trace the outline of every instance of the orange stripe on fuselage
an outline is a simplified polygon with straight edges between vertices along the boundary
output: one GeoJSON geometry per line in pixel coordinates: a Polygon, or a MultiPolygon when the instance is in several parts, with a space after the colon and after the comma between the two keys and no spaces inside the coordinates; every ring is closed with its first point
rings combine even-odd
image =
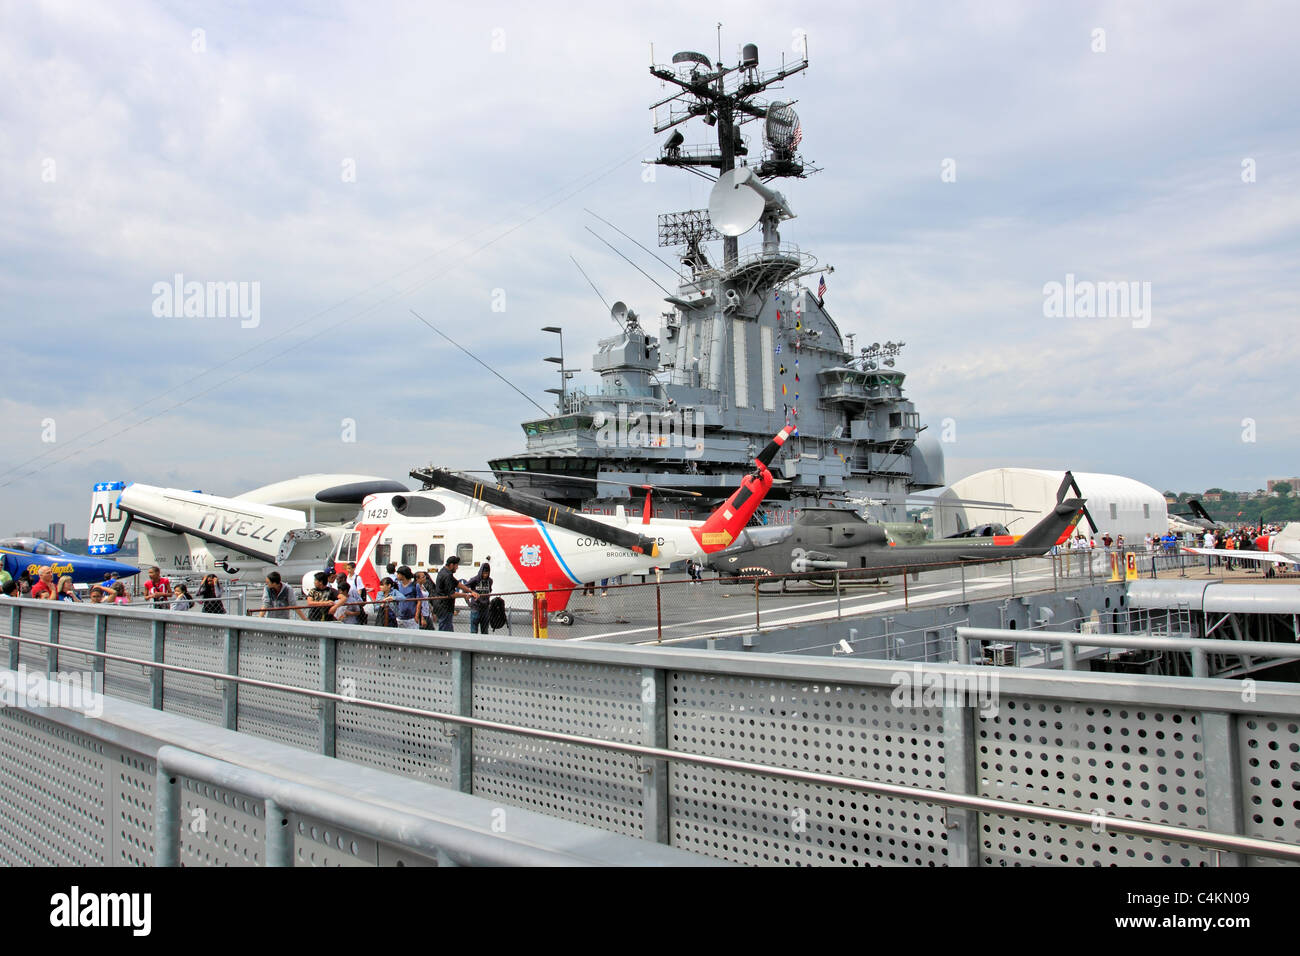
{"type": "Polygon", "coordinates": [[[549,546],[538,524],[534,519],[515,514],[487,516],[488,524],[501,547],[504,556],[529,591],[548,591],[548,604],[551,612],[563,610],[570,598],[574,584],[549,546]]]}

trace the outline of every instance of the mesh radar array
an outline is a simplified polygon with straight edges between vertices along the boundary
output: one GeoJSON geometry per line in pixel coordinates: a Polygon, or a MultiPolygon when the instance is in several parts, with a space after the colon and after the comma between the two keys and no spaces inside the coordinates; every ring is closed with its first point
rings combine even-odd
{"type": "MultiPolygon", "coordinates": [[[[650,74],[679,90],[654,104],[656,133],[663,133],[697,116],[716,131],[716,146],[688,147],[681,130],[673,130],[655,164],[682,167],[713,180],[736,169],[736,157],[748,156],[748,146],[740,128],[746,123],[763,119],[765,152],[760,164],[752,168],[758,179],[805,176],[808,169],[796,153],[803,134],[791,102],[762,103],[756,99],[763,91],[808,67],[806,43],[802,60],[765,73],[759,70],[757,45],[750,43],[743,46],[738,63],[729,67],[698,52],[684,51],[674,54],[671,65],[651,65],[650,74]],[[704,171],[707,167],[717,171],[716,177],[704,171]]],[[[710,199],[710,213],[719,212],[713,207],[720,202],[727,227],[722,229],[716,216],[711,217],[713,227],[723,235],[725,265],[730,266],[737,261],[737,236],[755,225],[763,214],[764,198],[758,200],[758,211],[743,229],[738,228],[756,202],[749,194],[756,192],[756,179],[747,188],[731,189],[737,198],[710,199]]],[[[699,241],[715,238],[705,232],[690,232],[687,217],[676,223],[665,223],[666,218],[695,216],[696,210],[660,218],[660,240],[666,245],[665,236],[676,236],[697,255],[699,241]]]]}

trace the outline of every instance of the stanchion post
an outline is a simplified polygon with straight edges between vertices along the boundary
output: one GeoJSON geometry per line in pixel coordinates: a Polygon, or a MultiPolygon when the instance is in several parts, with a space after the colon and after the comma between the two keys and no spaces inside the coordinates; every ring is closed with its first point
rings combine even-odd
{"type": "Polygon", "coordinates": [[[656,643],[662,643],[662,611],[661,588],[661,581],[656,581],[656,596],[657,634],[656,643]]]}

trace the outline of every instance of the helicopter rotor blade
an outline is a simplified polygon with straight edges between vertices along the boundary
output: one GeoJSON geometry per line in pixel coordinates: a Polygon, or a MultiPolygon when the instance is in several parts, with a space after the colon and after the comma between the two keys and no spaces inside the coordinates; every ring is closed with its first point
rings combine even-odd
{"type": "Polygon", "coordinates": [[[412,470],[409,476],[433,486],[444,488],[474,500],[482,500],[573,532],[653,557],[658,556],[658,548],[654,539],[594,520],[569,508],[558,506],[549,501],[509,490],[503,485],[484,484],[443,469],[426,468],[412,470]]]}

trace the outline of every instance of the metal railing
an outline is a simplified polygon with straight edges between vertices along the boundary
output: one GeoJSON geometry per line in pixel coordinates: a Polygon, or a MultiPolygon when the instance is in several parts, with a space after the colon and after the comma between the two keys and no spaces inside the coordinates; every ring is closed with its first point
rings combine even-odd
{"type": "MultiPolygon", "coordinates": [[[[895,592],[903,610],[1008,595],[1013,597],[1077,587],[1082,579],[1097,584],[1111,579],[1103,557],[1097,556],[1088,567],[1079,566],[1083,579],[1064,573],[1061,560],[1046,557],[941,563],[879,570],[848,569],[839,571],[755,576],[712,575],[693,581],[683,575],[647,574],[644,583],[625,583],[625,578],[598,580],[547,592],[505,591],[491,594],[504,600],[507,613],[503,629],[511,636],[538,635],[533,625],[537,596],[543,592],[549,600],[548,636],[569,639],[666,642],[681,637],[718,637],[759,632],[814,620],[834,620],[873,612],[872,598],[884,592],[895,592]]],[[[381,626],[380,606],[395,607],[402,598],[395,594],[385,600],[371,596],[359,603],[367,609],[367,628],[381,626]]],[[[453,597],[453,630],[466,630],[470,610],[463,595],[453,597]]],[[[430,606],[443,597],[423,596],[415,599],[424,630],[432,630],[430,606]]],[[[301,599],[292,605],[273,609],[277,616],[306,617],[313,609],[301,599]]],[[[262,608],[250,607],[248,614],[261,617],[262,608]]]]}
{"type": "MultiPolygon", "coordinates": [[[[158,710],[185,704],[184,687],[205,683],[225,701],[215,720],[231,728],[274,736],[305,715],[290,699],[311,700],[318,731],[306,745],[332,756],[341,744],[346,712],[400,715],[417,736],[392,738],[382,753],[358,753],[353,739],[350,759],[382,763],[440,724],[461,729],[447,736],[448,754],[432,758],[450,786],[476,792],[523,779],[531,782],[504,790],[518,800],[619,830],[606,811],[577,805],[564,794],[592,793],[585,773],[627,780],[621,796],[642,808],[629,830],[662,842],[690,842],[692,823],[669,808],[683,800],[688,767],[709,767],[712,773],[824,787],[947,808],[950,813],[975,813],[1096,828],[1098,811],[1005,800],[980,793],[979,777],[960,769],[984,737],[971,699],[943,703],[941,764],[948,768],[944,789],[738,757],[716,749],[728,736],[730,696],[757,694],[743,709],[761,718],[770,694],[803,694],[820,686],[845,699],[851,716],[857,700],[888,700],[899,665],[864,661],[795,660],[785,657],[464,637],[273,621],[238,629],[207,623],[224,669],[168,663],[169,626],[195,624],[194,616],[134,609],[54,608],[34,616],[45,637],[31,635],[29,604],[19,608],[7,638],[11,666],[23,646],[37,650],[53,674],[63,653],[99,660],[107,691],[141,692],[131,670],[149,672],[147,702],[158,710]],[[447,707],[430,707],[414,697],[356,693],[346,682],[364,677],[353,662],[368,648],[384,651],[384,679],[440,673],[450,691],[447,707]],[[99,640],[96,647],[72,647],[60,638],[63,623],[87,617],[149,622],[152,652],[148,657],[112,652],[99,640]],[[320,674],[315,687],[240,672],[267,664],[267,659],[246,659],[273,636],[278,642],[277,673],[320,674]],[[640,759],[638,763],[601,768],[564,760],[572,750],[640,759]],[[692,689],[711,685],[736,688],[715,703],[689,704],[692,689]],[[494,734],[546,743],[542,749],[492,743],[494,734]],[[243,726],[244,692],[257,711],[255,724],[243,726]],[[189,679],[174,702],[166,675],[189,679]],[[592,718],[609,707],[628,716],[613,722],[592,718]],[[531,703],[537,692],[562,702],[539,709],[531,703]],[[263,725],[267,705],[282,714],[273,728],[263,725]],[[609,725],[603,738],[576,728],[609,725]],[[690,750],[668,742],[697,740],[690,750]],[[441,658],[447,670],[428,669],[441,658]]],[[[1217,786],[1227,759],[1239,781],[1245,766],[1217,750],[1237,720],[1295,720],[1300,711],[1300,689],[1269,684],[1248,704],[1227,682],[1092,674],[1018,674],[995,668],[926,666],[926,674],[966,681],[996,671],[1002,680],[1004,708],[1027,706],[1034,700],[1104,708],[1127,703],[1145,720],[1184,712],[1214,735],[1203,745],[1217,786]]],[[[1232,830],[1211,803],[1211,828],[1104,815],[1108,831],[1230,852],[1300,861],[1300,848],[1232,830]]],[[[936,845],[951,863],[970,863],[997,850],[980,848],[976,819],[949,820],[936,845]]],[[[794,719],[812,753],[820,753],[820,734],[843,740],[838,725],[773,714],[784,739],[794,719]]],[[[916,719],[906,706],[887,719],[905,724],[916,719]]],[[[890,764],[929,759],[888,753],[890,764]]],[[[733,797],[742,802],[769,798],[760,794],[733,797]]],[[[195,638],[187,625],[183,643],[193,647],[195,638]]],[[[1098,637],[1073,635],[1082,644],[1098,637]]]]}
{"type": "Polygon", "coordinates": [[[506,835],[429,818],[268,774],[172,746],[162,746],[156,754],[155,819],[155,866],[176,867],[181,865],[182,793],[178,777],[213,785],[261,800],[264,808],[264,865],[272,867],[294,867],[294,836],[287,819],[290,813],[306,814],[365,837],[434,858],[442,866],[568,866],[592,862],[575,854],[513,840],[506,835]]]}
{"type": "MultiPolygon", "coordinates": [[[[312,788],[298,787],[265,775],[199,755],[163,747],[158,753],[158,810],[160,825],[156,861],[159,866],[179,866],[179,803],[173,772],[224,785],[266,801],[268,866],[292,866],[292,841],[272,822],[283,809],[322,815],[373,838],[395,840],[412,851],[448,849],[465,854],[468,865],[480,865],[474,856],[497,844],[493,841],[449,841],[447,831],[412,816],[392,813],[376,817],[358,804],[312,788]]],[[[398,705],[215,672],[205,672],[152,661],[83,650],[72,653],[162,670],[204,677],[340,703],[437,720],[466,727],[503,732],[543,740],[639,756],[649,761],[681,762],[918,801],[939,806],[1090,828],[1099,824],[1096,812],[1076,812],[999,799],[989,799],[756,763],[521,726],[445,712],[398,705]]],[[[1118,833],[1300,863],[1300,846],[1118,817],[1106,817],[1104,826],[1118,833]]],[[[546,853],[523,854],[511,864],[552,865],[557,861],[546,853]]],[[[995,630],[962,628],[959,632],[973,639],[1003,634],[995,630]]],[[[6,639],[58,650],[56,643],[5,635],[6,639]]],[[[1174,642],[1148,639],[1154,645],[1174,642]]]]}
{"type": "MultiPolygon", "coordinates": [[[[958,663],[971,664],[971,642],[1041,645],[1060,648],[1062,669],[1068,671],[1078,671],[1078,653],[1086,648],[1140,649],[1189,654],[1192,662],[1192,677],[1211,678],[1208,662],[1210,656],[1256,657],[1280,660],[1300,660],[1300,645],[1257,641],[1183,637],[1174,638],[1141,633],[1110,635],[1032,630],[1019,630],[958,626],[956,630],[958,663]]],[[[1046,653],[1043,659],[1051,660],[1046,653]]]]}

